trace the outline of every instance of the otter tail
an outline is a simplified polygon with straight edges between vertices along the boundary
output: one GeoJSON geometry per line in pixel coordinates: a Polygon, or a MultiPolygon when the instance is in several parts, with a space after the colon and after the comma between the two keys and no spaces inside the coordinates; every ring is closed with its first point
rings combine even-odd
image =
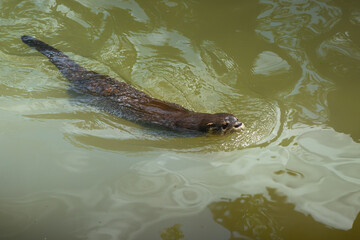
{"type": "Polygon", "coordinates": [[[69,58],[69,57],[59,50],[33,37],[24,35],[21,38],[22,41],[29,46],[34,48],[47,57],[59,70],[66,78],[73,82],[76,81],[85,80],[86,76],[89,71],[82,67],[78,64],[69,58]]]}

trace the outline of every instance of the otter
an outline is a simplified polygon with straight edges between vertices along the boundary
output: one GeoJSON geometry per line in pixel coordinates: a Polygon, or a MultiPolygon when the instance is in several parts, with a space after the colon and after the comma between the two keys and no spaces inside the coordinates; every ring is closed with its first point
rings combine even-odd
{"type": "Polygon", "coordinates": [[[24,35],[20,39],[27,45],[34,48],[48,58],[50,62],[54,64],[65,78],[69,80],[72,89],[77,93],[89,95],[98,102],[100,101],[105,110],[113,114],[130,121],[143,125],[156,127],[179,132],[185,131],[190,132],[218,134],[224,134],[233,132],[244,129],[244,124],[239,121],[234,115],[227,113],[214,113],[214,114],[195,112],[187,109],[177,104],[164,101],[154,98],[143,92],[136,89],[127,83],[118,81],[106,75],[103,75],[93,71],[89,71],[72,60],[69,57],[59,50],[33,37],[24,35]]]}

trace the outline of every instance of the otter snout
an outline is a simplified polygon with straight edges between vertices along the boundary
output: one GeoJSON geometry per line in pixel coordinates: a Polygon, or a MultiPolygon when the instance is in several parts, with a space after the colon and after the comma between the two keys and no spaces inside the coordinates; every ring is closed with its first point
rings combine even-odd
{"type": "Polygon", "coordinates": [[[245,129],[245,126],[242,122],[238,121],[236,123],[235,121],[234,127],[233,125],[234,130],[241,130],[245,129]]]}

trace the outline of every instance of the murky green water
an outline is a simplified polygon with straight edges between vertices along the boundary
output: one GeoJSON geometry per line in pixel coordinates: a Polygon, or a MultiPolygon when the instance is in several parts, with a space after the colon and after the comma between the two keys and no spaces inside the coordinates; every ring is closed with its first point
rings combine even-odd
{"type": "Polygon", "coordinates": [[[360,1],[272,0],[247,1],[111,0],[0,0],[0,239],[270,239],[360,239],[360,1]],[[22,43],[19,38],[24,34],[33,35],[62,50],[87,68],[118,78],[123,77],[131,84],[155,97],[180,104],[193,110],[205,112],[232,112],[246,124],[247,129],[241,133],[223,137],[175,138],[128,122],[81,103],[68,93],[68,83],[44,57],[22,43]]]}

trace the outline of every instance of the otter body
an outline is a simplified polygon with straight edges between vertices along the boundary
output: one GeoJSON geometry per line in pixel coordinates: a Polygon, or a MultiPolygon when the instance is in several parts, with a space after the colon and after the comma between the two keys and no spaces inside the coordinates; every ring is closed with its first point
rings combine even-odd
{"type": "Polygon", "coordinates": [[[99,74],[95,72],[87,70],[72,60],[65,54],[53,47],[35,38],[28,36],[22,36],[21,39],[24,43],[34,48],[47,57],[71,83],[72,87],[76,92],[93,96],[96,102],[101,102],[106,110],[111,113],[126,119],[140,124],[164,128],[171,130],[220,134],[233,132],[244,128],[244,126],[233,114],[221,113],[210,114],[191,111],[179,105],[153,98],[147,94],[134,88],[127,83],[118,81],[108,76],[99,74]]]}

